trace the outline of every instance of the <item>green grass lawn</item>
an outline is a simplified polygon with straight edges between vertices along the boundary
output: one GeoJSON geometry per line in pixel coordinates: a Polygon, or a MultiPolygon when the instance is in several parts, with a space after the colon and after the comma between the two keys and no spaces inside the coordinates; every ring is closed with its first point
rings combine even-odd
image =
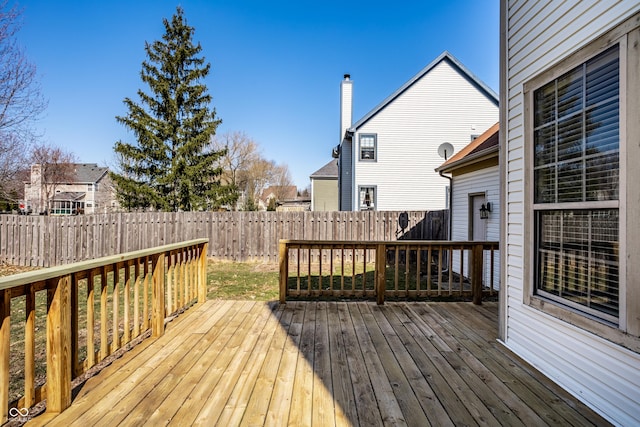
{"type": "Polygon", "coordinates": [[[277,265],[248,262],[242,263],[209,260],[207,274],[207,299],[222,299],[268,301],[277,300],[279,291],[278,278],[279,274],[277,265]]]}

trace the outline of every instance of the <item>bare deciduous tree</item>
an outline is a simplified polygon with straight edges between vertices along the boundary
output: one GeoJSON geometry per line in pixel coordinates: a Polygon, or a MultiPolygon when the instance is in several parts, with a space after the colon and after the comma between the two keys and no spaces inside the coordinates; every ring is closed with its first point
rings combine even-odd
{"type": "Polygon", "coordinates": [[[222,157],[220,165],[224,170],[224,176],[227,182],[239,190],[242,194],[240,207],[245,210],[252,210],[257,209],[257,199],[268,186],[283,188],[275,197],[279,200],[283,200],[286,191],[283,187],[292,186],[292,180],[286,164],[280,164],[264,159],[260,151],[259,145],[245,133],[236,131],[237,132],[228,132],[220,136],[216,136],[212,141],[215,150],[226,150],[226,154],[222,157]]]}
{"type": "Polygon", "coordinates": [[[20,21],[21,12],[15,5],[10,8],[7,0],[0,0],[0,198],[11,199],[14,187],[20,183],[17,174],[27,167],[27,158],[28,146],[35,137],[32,127],[33,121],[37,119],[46,107],[46,103],[41,94],[40,88],[36,79],[36,67],[27,58],[22,47],[17,43],[16,34],[20,27],[20,21]]]}
{"type": "Polygon", "coordinates": [[[39,188],[40,197],[38,210],[42,210],[49,212],[51,206],[51,202],[56,193],[57,187],[61,184],[73,182],[75,179],[75,157],[73,154],[53,145],[41,144],[34,146],[31,156],[31,163],[37,167],[32,168],[32,174],[40,174],[31,178],[32,185],[36,184],[39,188]]]}

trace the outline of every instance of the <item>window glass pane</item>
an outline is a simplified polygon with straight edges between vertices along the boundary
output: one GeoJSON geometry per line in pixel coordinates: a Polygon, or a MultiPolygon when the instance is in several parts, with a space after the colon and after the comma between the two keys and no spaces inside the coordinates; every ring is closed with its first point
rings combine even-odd
{"type": "Polygon", "coordinates": [[[578,202],[583,201],[583,190],[582,183],[583,163],[581,159],[577,161],[558,163],[557,181],[558,189],[557,202],[578,202]]]}
{"type": "Polygon", "coordinates": [[[555,175],[555,166],[536,169],[534,178],[535,186],[535,203],[550,203],[555,202],[555,184],[556,180],[555,175]]]}
{"type": "Polygon", "coordinates": [[[619,241],[619,216],[617,210],[602,210],[591,212],[591,262],[590,275],[591,305],[599,310],[615,316],[618,316],[619,290],[618,284],[619,278],[619,259],[618,255],[619,241]]]}
{"type": "Polygon", "coordinates": [[[593,154],[597,152],[604,152],[619,149],[619,103],[617,98],[613,100],[593,108],[586,113],[586,142],[587,154],[593,154]]]}
{"type": "Polygon", "coordinates": [[[565,120],[560,120],[558,123],[558,139],[557,143],[558,149],[558,160],[567,160],[582,156],[583,152],[582,135],[582,115],[575,115],[565,120]]]}
{"type": "Polygon", "coordinates": [[[534,199],[536,203],[561,203],[606,200],[617,200],[618,194],[619,108],[618,47],[610,49],[537,90],[534,95],[534,114],[537,126],[534,130],[534,166],[535,194],[534,199]],[[557,103],[558,117],[553,117],[553,103],[557,103]],[[581,102],[586,95],[587,102],[581,102]]]}
{"type": "Polygon", "coordinates": [[[617,98],[619,94],[619,72],[618,45],[604,52],[586,63],[586,95],[587,93],[586,105],[589,106],[605,101],[612,98],[617,98]]]}
{"type": "Polygon", "coordinates": [[[588,303],[588,256],[589,226],[589,213],[585,211],[564,211],[562,219],[562,264],[561,290],[563,297],[580,304],[584,305],[588,303]]]}
{"type": "Polygon", "coordinates": [[[375,208],[375,187],[360,187],[360,210],[371,210],[375,208]]]}
{"type": "Polygon", "coordinates": [[[619,161],[618,159],[619,155],[616,151],[616,153],[589,158],[586,163],[586,198],[588,201],[619,200],[619,161]]]}
{"type": "Polygon", "coordinates": [[[546,126],[539,129],[534,132],[535,158],[534,161],[535,166],[545,165],[555,161],[555,125],[546,126]]]}
{"type": "Polygon", "coordinates": [[[555,120],[555,104],[556,100],[555,93],[555,81],[553,81],[539,89],[534,93],[535,100],[534,100],[536,107],[534,113],[534,126],[538,127],[551,121],[555,120]]]}
{"type": "Polygon", "coordinates": [[[537,227],[538,244],[537,255],[537,276],[536,289],[587,308],[589,312],[595,314],[599,312],[618,317],[619,289],[619,265],[618,250],[619,246],[618,211],[610,209],[600,210],[575,210],[538,212],[537,227]]]}
{"type": "Polygon", "coordinates": [[[375,135],[360,135],[360,160],[375,160],[375,135]]]}
{"type": "Polygon", "coordinates": [[[559,287],[560,279],[561,235],[561,211],[539,213],[538,240],[538,267],[539,271],[538,278],[538,289],[551,293],[555,295],[560,295],[559,287]]]}
{"type": "Polygon", "coordinates": [[[583,108],[582,104],[583,98],[583,87],[582,74],[583,76],[582,66],[575,69],[559,78],[557,83],[558,113],[558,118],[562,118],[579,111],[583,108]]]}

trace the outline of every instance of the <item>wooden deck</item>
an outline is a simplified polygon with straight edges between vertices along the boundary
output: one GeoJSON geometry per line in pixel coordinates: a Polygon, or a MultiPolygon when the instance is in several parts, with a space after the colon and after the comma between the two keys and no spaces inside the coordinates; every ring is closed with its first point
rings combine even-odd
{"type": "Polygon", "coordinates": [[[319,425],[408,425],[412,426],[481,425],[539,426],[544,425],[607,425],[606,421],[578,402],[497,342],[497,304],[399,302],[378,306],[370,302],[290,302],[283,306],[272,303],[225,301],[208,301],[170,323],[161,338],[144,342],[85,383],[70,408],[57,416],[45,414],[32,420],[29,425],[71,426],[157,425],[319,425]]]}

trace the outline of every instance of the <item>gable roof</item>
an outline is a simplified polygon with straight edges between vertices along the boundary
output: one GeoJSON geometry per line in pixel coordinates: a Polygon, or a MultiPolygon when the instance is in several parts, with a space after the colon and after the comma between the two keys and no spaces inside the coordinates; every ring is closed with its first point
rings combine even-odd
{"type": "Polygon", "coordinates": [[[450,172],[462,166],[473,163],[477,161],[485,159],[488,155],[497,156],[499,148],[499,123],[496,123],[482,134],[457,153],[447,160],[439,167],[436,170],[436,172],[450,172]]]}
{"type": "Polygon", "coordinates": [[[75,169],[75,183],[93,183],[97,182],[101,177],[107,173],[108,169],[107,167],[99,167],[96,163],[85,164],[77,163],[73,164],[75,169]]]}
{"type": "Polygon", "coordinates": [[[360,127],[381,111],[394,100],[424,76],[434,69],[441,62],[447,62],[475,87],[497,106],[499,103],[498,95],[490,88],[470,71],[459,61],[447,51],[445,51],[434,60],[388,97],[349,128],[347,130],[348,133],[354,133],[360,127]]]}
{"type": "Polygon", "coordinates": [[[297,198],[297,189],[296,185],[286,186],[273,185],[266,188],[261,194],[260,199],[267,204],[270,197],[279,197],[275,195],[277,194],[283,198],[279,201],[288,200],[293,200],[297,198]]]}
{"type": "Polygon", "coordinates": [[[317,171],[310,175],[310,178],[338,178],[338,159],[332,159],[332,160],[319,169],[317,171]]]}

